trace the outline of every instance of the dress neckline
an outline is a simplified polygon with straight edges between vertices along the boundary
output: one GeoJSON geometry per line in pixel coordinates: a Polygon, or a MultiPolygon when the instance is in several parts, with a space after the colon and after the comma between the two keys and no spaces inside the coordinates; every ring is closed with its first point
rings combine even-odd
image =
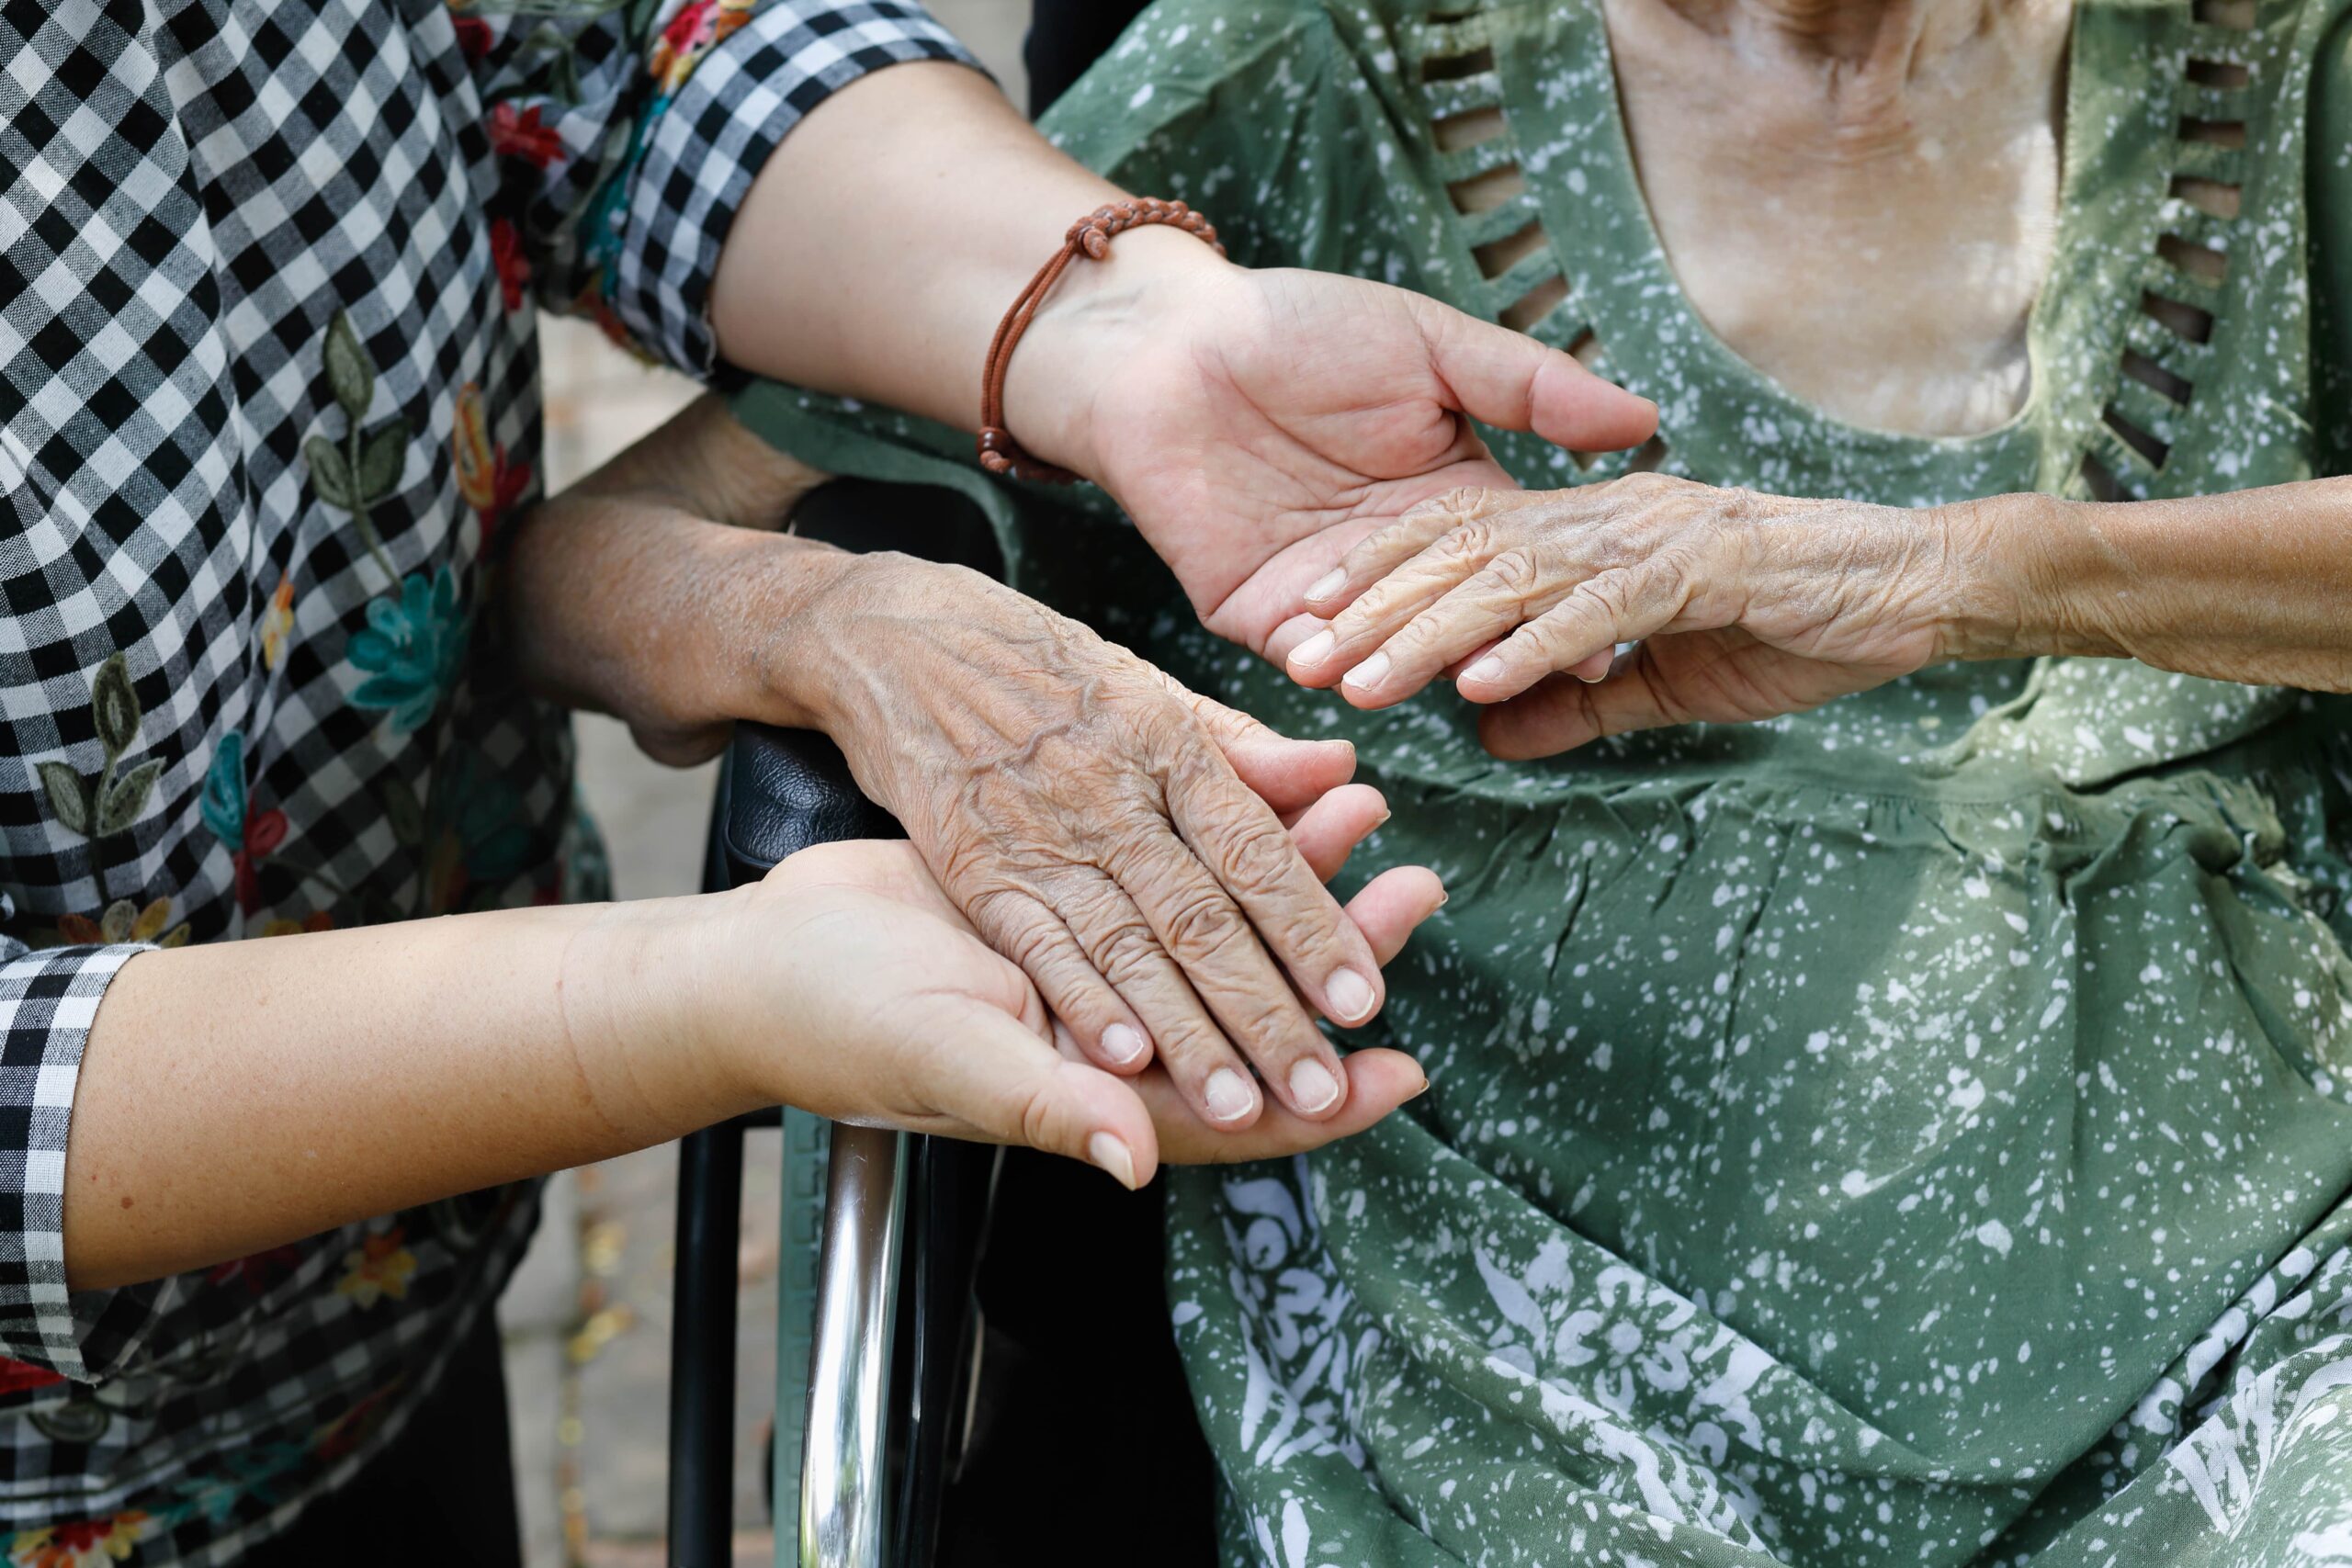
{"type": "MultiPolygon", "coordinates": [[[[2253,62],[2265,27],[2248,0],[2076,0],[2067,47],[2059,210],[2049,268],[2028,317],[2029,394],[2013,416],[1986,431],[1951,436],[1877,428],[1836,415],[1796,394],[1735,351],[1702,317],[1669,264],[1634,163],[1600,0],[1498,2],[1407,28],[1430,123],[1484,109],[1500,113],[1499,136],[1432,157],[1434,175],[1449,186],[1516,167],[1529,187],[1491,210],[1460,216],[1461,239],[1475,258],[1534,223],[1544,242],[1487,280],[1492,315],[1564,278],[1567,296],[1526,329],[1660,402],[1663,447],[1634,457],[1577,457],[1585,478],[1609,478],[1631,466],[1722,472],[1762,468],[1767,484],[1798,495],[1860,492],[1860,475],[1913,474],[1921,502],[2022,488],[2072,494],[2161,492],[2165,454],[2185,426],[2186,395],[2207,364],[2222,287],[2183,271],[2180,243],[2226,254],[2230,231],[2248,222],[2201,211],[2179,195],[2179,175],[2246,183],[2244,152],[2191,138],[2191,127],[2258,120],[2273,84],[2218,87],[2197,66],[2253,62]],[[2143,308],[2147,295],[2182,302],[2206,321],[2201,341],[2167,328],[2143,308]]],[[[2282,18],[2288,0],[2257,0],[2264,17],[2282,18]]]]}

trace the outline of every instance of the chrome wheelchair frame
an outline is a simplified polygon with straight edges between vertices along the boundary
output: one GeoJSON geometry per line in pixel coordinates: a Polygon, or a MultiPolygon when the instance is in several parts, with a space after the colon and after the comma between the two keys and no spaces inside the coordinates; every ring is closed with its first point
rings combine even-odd
{"type": "MultiPolygon", "coordinates": [[[[681,1143],[671,1404],[670,1562],[686,1568],[730,1562],[737,1271],[744,1136],[753,1127],[778,1126],[785,1142],[785,1231],[780,1258],[779,1359],[773,1485],[780,1562],[817,1568],[869,1568],[929,1562],[938,1500],[961,1438],[975,1318],[970,1293],[997,1150],[864,1127],[833,1126],[788,1109],[709,1129],[681,1143]]],[[[760,728],[739,739],[723,767],[712,866],[735,886],[806,845],[852,836],[897,837],[896,826],[856,794],[837,751],[820,736],[760,728]]]]}
{"type": "MultiPolygon", "coordinates": [[[[672,1371],[669,1562],[675,1568],[720,1568],[730,1562],[737,1271],[744,1138],[757,1129],[781,1128],[785,1177],[773,1488],[779,1564],[820,1568],[989,1568],[1015,1551],[1040,1568],[1099,1561],[1085,1543],[1127,1531],[1129,1568],[1189,1568],[1212,1559],[1214,1467],[1193,1416],[1163,1303],[1160,1190],[1129,1193],[1074,1161],[827,1122],[789,1110],[728,1122],[681,1142],[672,1371]],[[1115,1389],[1122,1427],[1117,1445],[1069,1442],[1102,1418],[1105,1387],[1115,1389]],[[1057,1500],[1047,1535],[1021,1508],[1049,1483],[1057,1500]]],[[[744,726],[722,766],[705,875],[713,889],[742,885],[802,847],[851,837],[899,837],[898,824],[858,794],[838,750],[821,736],[744,726]]],[[[813,536],[992,570],[997,546],[980,512],[950,491],[839,482],[810,498],[796,519],[813,536]]]]}

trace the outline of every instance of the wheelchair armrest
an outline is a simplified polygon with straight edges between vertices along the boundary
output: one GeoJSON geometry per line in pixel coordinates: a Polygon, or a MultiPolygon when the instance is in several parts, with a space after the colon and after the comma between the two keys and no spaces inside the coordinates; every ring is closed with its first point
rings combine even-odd
{"type": "Polygon", "coordinates": [[[756,879],[787,856],[817,844],[862,838],[903,839],[904,833],[893,817],[861,794],[839,749],[821,733],[741,724],[723,766],[718,834],[729,886],[756,879]]]}

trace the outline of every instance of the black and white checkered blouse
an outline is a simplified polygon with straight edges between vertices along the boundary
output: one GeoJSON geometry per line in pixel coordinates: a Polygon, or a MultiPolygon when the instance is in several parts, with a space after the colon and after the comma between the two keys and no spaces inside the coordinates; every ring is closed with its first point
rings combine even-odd
{"type": "Polygon", "coordinates": [[[537,1205],[527,1188],[434,1205],[148,1287],[69,1294],[61,1229],[62,1172],[83,1038],[110,976],[139,949],[595,894],[602,874],[572,811],[565,719],[503,681],[490,589],[505,530],[534,494],[540,429],[534,305],[584,310],[648,351],[695,373],[714,367],[706,299],[727,228],[762,160],[823,95],[888,62],[961,52],[910,0],[0,0],[0,1558],[40,1568],[223,1562],[283,1527],[387,1440],[508,1273],[537,1205]]]}

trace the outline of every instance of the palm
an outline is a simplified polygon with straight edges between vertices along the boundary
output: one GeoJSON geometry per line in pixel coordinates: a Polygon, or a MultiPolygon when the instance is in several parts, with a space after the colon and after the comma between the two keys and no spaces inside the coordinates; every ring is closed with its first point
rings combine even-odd
{"type": "Polygon", "coordinates": [[[1501,426],[1531,428],[1560,443],[1602,449],[1644,440],[1656,420],[1650,405],[1584,373],[1572,358],[1399,289],[1313,272],[1267,271],[1222,274],[1124,374],[1095,409],[1097,472],[1178,577],[1204,626],[1263,655],[1295,613],[1306,586],[1336,566],[1350,546],[1415,504],[1458,486],[1510,486],[1464,413],[1501,426]]]}

